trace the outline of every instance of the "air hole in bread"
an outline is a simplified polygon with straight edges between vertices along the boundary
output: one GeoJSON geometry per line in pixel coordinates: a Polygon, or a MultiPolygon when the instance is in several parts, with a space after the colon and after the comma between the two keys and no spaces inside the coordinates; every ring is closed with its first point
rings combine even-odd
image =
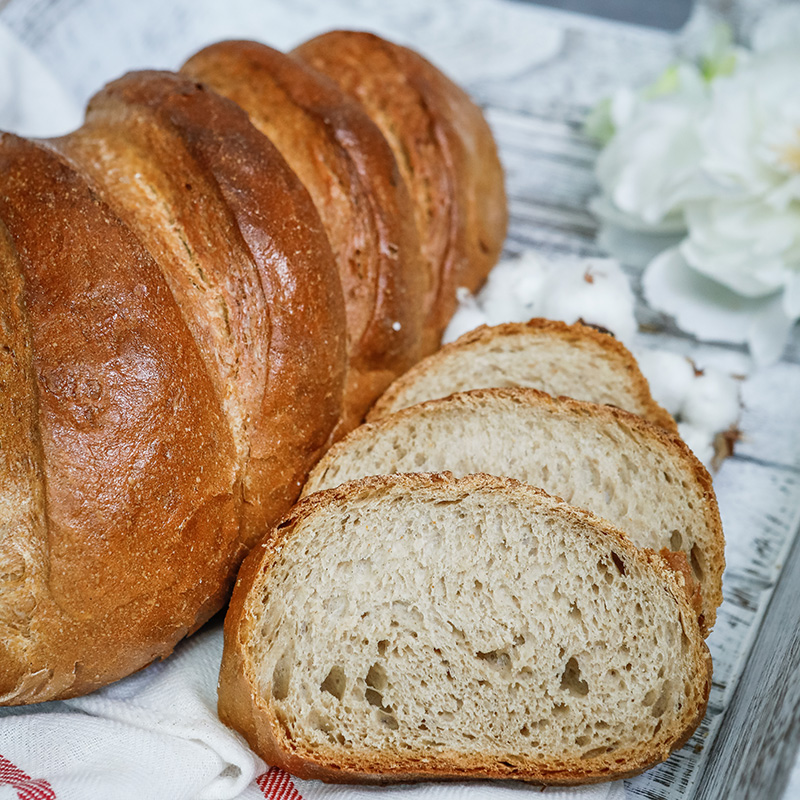
{"type": "Polygon", "coordinates": [[[346,676],[343,668],[339,665],[334,665],[329,672],[325,679],[320,686],[321,691],[327,692],[341,702],[346,688],[346,676]]]}
{"type": "Polygon", "coordinates": [[[690,562],[693,574],[695,578],[698,582],[702,583],[704,575],[704,571],[702,561],[702,555],[697,545],[693,544],[690,551],[690,562]]]}
{"type": "Polygon", "coordinates": [[[663,685],[662,690],[654,704],[651,710],[652,716],[657,717],[663,716],[670,702],[672,693],[672,688],[671,681],[667,680],[663,685]]]}
{"type": "Polygon", "coordinates": [[[284,652],[277,662],[273,671],[272,680],[272,695],[277,700],[283,700],[288,697],[292,674],[292,664],[294,660],[294,653],[291,651],[284,652]]]}
{"type": "Polygon", "coordinates": [[[506,673],[510,672],[511,660],[509,654],[501,650],[495,650],[486,652],[476,652],[476,658],[487,663],[493,668],[499,672],[506,673]]]}
{"type": "Polygon", "coordinates": [[[682,538],[681,533],[677,530],[672,530],[670,538],[670,547],[672,551],[677,552],[682,549],[682,538]]]}
{"type": "Polygon", "coordinates": [[[639,468],[635,462],[626,455],[622,453],[622,460],[627,476],[634,476],[638,474],[639,468]]]}
{"type": "Polygon", "coordinates": [[[384,667],[376,662],[370,668],[367,674],[365,681],[368,686],[382,693],[387,687],[389,682],[384,667]]]}
{"type": "Polygon", "coordinates": [[[581,679],[581,674],[578,662],[575,657],[571,657],[567,662],[561,678],[560,689],[569,691],[574,696],[587,696],[589,689],[587,682],[581,679]]]}
{"type": "Polygon", "coordinates": [[[605,755],[607,751],[607,747],[597,747],[583,753],[581,756],[582,759],[589,759],[597,757],[603,755],[605,755]]]}
{"type": "Polygon", "coordinates": [[[601,482],[601,476],[596,464],[592,462],[588,462],[587,466],[589,471],[589,484],[592,488],[596,488],[600,486],[601,482]]]}
{"type": "Polygon", "coordinates": [[[310,721],[314,728],[328,735],[333,740],[331,733],[334,727],[330,719],[326,716],[315,710],[310,716],[310,721]]]}
{"type": "Polygon", "coordinates": [[[365,698],[369,704],[378,707],[382,707],[383,703],[383,698],[381,693],[371,688],[367,688],[365,691],[365,698]]]}
{"type": "Polygon", "coordinates": [[[624,576],[626,573],[625,565],[622,559],[615,551],[611,551],[611,556],[612,560],[620,574],[624,576]]]}
{"type": "Polygon", "coordinates": [[[681,631],[681,652],[686,653],[690,650],[691,644],[689,639],[684,628],[684,621],[682,615],[680,619],[681,631]]]}

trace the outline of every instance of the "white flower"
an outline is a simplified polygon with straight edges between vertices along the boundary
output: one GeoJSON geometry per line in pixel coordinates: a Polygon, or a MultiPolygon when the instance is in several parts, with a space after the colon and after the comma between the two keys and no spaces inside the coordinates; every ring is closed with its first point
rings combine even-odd
{"type": "Polygon", "coordinates": [[[710,105],[699,127],[703,143],[702,171],[716,184],[720,192],[728,192],[735,196],[758,197],[771,208],[784,209],[793,201],[800,198],[800,93],[798,89],[800,70],[800,47],[793,50],[784,49],[754,56],[743,67],[729,76],[719,78],[713,83],[710,105]]]}
{"type": "Polygon", "coordinates": [[[592,208],[600,216],[615,224],[636,230],[681,231],[684,227],[682,212],[685,203],[705,190],[698,168],[703,152],[697,124],[698,117],[708,104],[708,89],[698,69],[685,63],[668,70],[658,89],[637,97],[628,91],[618,92],[611,103],[611,119],[617,132],[598,158],[596,173],[604,194],[593,201],[592,208]]]}
{"type": "MultiPolygon", "coordinates": [[[[757,49],[747,53],[716,45],[717,57],[694,68],[687,64],[679,70],[680,79],[666,96],[639,96],[637,109],[622,123],[598,160],[597,175],[604,193],[591,205],[605,225],[599,241],[619,254],[620,226],[635,229],[639,241],[647,228],[663,236],[656,243],[669,248],[649,262],[643,281],[646,298],[655,308],[673,314],[681,327],[702,338],[748,343],[757,361],[778,359],[794,321],[800,318],[800,71],[800,8],[788,13],[781,8],[779,26],[769,17],[755,34],[757,49]],[[670,225],[684,236],[678,241],[667,241],[663,235],[670,225]]],[[[640,242],[632,252],[652,256],[640,242]]]]}
{"type": "Polygon", "coordinates": [[[722,198],[694,204],[687,211],[688,235],[678,249],[691,267],[745,297],[764,297],[786,288],[787,313],[795,317],[800,316],[799,294],[800,264],[800,204],[794,203],[785,210],[776,209],[757,196],[739,198],[722,198]]]}

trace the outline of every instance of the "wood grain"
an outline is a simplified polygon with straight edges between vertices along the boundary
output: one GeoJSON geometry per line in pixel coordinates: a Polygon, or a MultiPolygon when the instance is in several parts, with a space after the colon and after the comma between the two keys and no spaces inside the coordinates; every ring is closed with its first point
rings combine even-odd
{"type": "Polygon", "coordinates": [[[796,536],[752,646],[746,664],[709,751],[704,768],[692,795],[693,800],[748,800],[752,798],[780,798],[784,792],[800,740],[800,637],[798,633],[798,611],[800,607],[800,541],[796,536]]]}

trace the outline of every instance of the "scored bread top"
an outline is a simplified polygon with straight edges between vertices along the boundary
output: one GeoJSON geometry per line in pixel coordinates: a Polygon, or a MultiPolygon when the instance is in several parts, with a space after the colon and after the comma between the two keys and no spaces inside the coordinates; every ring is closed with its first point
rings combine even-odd
{"type": "Polygon", "coordinates": [[[358,100],[385,136],[394,153],[401,174],[411,191],[423,255],[429,262],[435,283],[426,308],[434,348],[437,344],[456,306],[456,288],[463,286],[474,292],[483,282],[501,251],[507,226],[507,209],[502,170],[492,134],[481,112],[468,96],[422,56],[367,32],[333,31],[317,37],[297,47],[292,53],[335,81],[343,91],[358,100]]]}
{"type": "Polygon", "coordinates": [[[517,778],[551,784],[592,782],[631,775],[663,759],[686,740],[703,716],[709,690],[711,662],[681,580],[656,554],[639,550],[607,522],[516,481],[479,474],[456,480],[450,475],[397,475],[363,479],[309,497],[245,560],[225,623],[225,641],[219,687],[219,713],[267,761],[303,778],[375,782],[429,778],[517,778]]]}
{"type": "Polygon", "coordinates": [[[479,472],[515,477],[605,518],[626,532],[635,544],[659,551],[663,548],[684,552],[703,593],[701,626],[712,628],[721,599],[721,582],[724,565],[724,541],[717,504],[708,472],[679,438],[637,416],[613,407],[553,397],[530,388],[472,390],[414,406],[357,429],[328,452],[310,474],[303,496],[367,475],[450,471],[458,475],[479,472]]]}
{"type": "Polygon", "coordinates": [[[0,429],[0,513],[4,520],[0,557],[0,703],[17,704],[79,695],[120,678],[169,653],[178,641],[209,618],[224,600],[241,556],[236,501],[240,481],[230,429],[196,344],[161,273],[141,244],[71,167],[43,146],[4,133],[0,138],[0,317],[2,405],[8,412],[0,429]]]}
{"type": "Polygon", "coordinates": [[[376,403],[366,420],[374,421],[411,405],[469,389],[521,386],[538,389],[554,396],[563,395],[590,402],[615,405],[677,434],[677,425],[671,415],[653,400],[648,384],[632,355],[623,344],[613,337],[581,323],[569,325],[559,321],[536,318],[524,323],[506,323],[490,327],[483,325],[467,333],[420,362],[393,383],[376,403]]]}
{"type": "Polygon", "coordinates": [[[361,422],[367,409],[387,386],[421,357],[423,309],[432,280],[427,262],[422,259],[411,199],[386,140],[360,105],[342,92],[336,84],[303,62],[256,42],[230,41],[214,44],[198,52],[182,68],[182,72],[202,81],[246,110],[253,124],[272,141],[309,191],[324,223],[337,261],[346,303],[350,363],[341,433],[345,433],[361,422]]]}
{"type": "Polygon", "coordinates": [[[231,426],[242,476],[240,499],[242,541],[249,546],[292,505],[310,468],[328,442],[340,416],[346,362],[344,308],[340,282],[323,226],[309,195],[279,153],[239,107],[187,77],[165,72],[146,71],[130,74],[106,86],[90,102],[84,127],[52,144],[90,176],[97,191],[140,238],[160,266],[199,348],[231,426]]]}

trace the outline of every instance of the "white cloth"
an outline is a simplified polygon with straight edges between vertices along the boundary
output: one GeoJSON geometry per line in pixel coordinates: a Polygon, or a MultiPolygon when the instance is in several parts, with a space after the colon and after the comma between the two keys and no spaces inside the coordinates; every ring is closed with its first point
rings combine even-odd
{"type": "MultiPolygon", "coordinates": [[[[403,785],[392,789],[325,785],[315,781],[292,780],[278,770],[269,771],[238,734],[222,725],[216,714],[216,688],[222,649],[222,625],[217,624],[181,644],[170,658],[84,698],[0,711],[0,800],[239,800],[278,800],[368,800],[512,800],[532,788],[511,784],[436,784],[403,785]]],[[[546,796],[579,800],[624,800],[622,782],[578,789],[547,789],[546,796]]]]}

